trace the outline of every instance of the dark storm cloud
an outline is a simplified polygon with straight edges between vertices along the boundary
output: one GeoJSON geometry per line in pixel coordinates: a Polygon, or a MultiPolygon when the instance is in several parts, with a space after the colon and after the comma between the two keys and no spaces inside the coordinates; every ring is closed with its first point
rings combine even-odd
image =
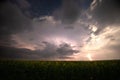
{"type": "Polygon", "coordinates": [[[51,59],[53,60],[57,58],[60,59],[62,59],[67,58],[65,59],[69,58],[70,55],[73,55],[73,53],[77,53],[80,51],[74,50],[73,50],[71,46],[69,44],[65,43],[64,43],[58,46],[60,47],[58,47],[55,45],[47,42],[43,42],[43,45],[44,43],[46,47],[42,50],[31,50],[23,48],[8,47],[6,46],[0,46],[0,52],[1,50],[0,57],[2,59],[37,59],[41,60],[44,59],[48,60],[46,59],[51,59]]]}
{"type": "Polygon", "coordinates": [[[17,59],[21,58],[21,59],[25,57],[27,57],[23,55],[27,55],[25,54],[29,55],[30,50],[26,49],[20,49],[12,47],[10,47],[0,46],[0,51],[1,51],[0,55],[0,59],[17,59]]]}
{"type": "Polygon", "coordinates": [[[30,3],[26,0],[15,0],[19,7],[23,9],[27,9],[31,7],[30,3]]]}
{"type": "Polygon", "coordinates": [[[58,9],[54,11],[54,18],[57,19],[61,20],[63,22],[61,23],[68,24],[72,24],[79,19],[80,19],[81,15],[82,17],[83,12],[89,8],[92,1],[93,0],[68,0],[70,1],[66,0],[62,0],[62,6],[58,9]]]}
{"type": "Polygon", "coordinates": [[[103,0],[100,2],[99,3],[100,0],[97,0],[95,4],[94,5],[96,4],[95,8],[92,10],[92,15],[95,20],[97,20],[98,23],[100,27],[99,28],[97,32],[96,33],[96,34],[100,32],[105,26],[112,25],[120,25],[120,1],[118,0],[103,0]]]}
{"type": "Polygon", "coordinates": [[[73,50],[71,46],[69,44],[65,43],[61,44],[59,48],[58,47],[57,52],[61,54],[62,55],[72,55],[74,53],[78,53],[80,51],[74,50],[73,50]]]}
{"type": "MultiPolygon", "coordinates": [[[[62,0],[22,0],[23,2],[26,1],[24,2],[28,1],[26,2],[29,3],[31,7],[30,7],[29,11],[33,17],[39,17],[49,15],[51,15],[53,12],[55,10],[61,6],[62,0]]],[[[21,0],[17,0],[18,1],[22,2],[21,1],[21,0]]]]}
{"type": "Polygon", "coordinates": [[[94,10],[93,9],[93,14],[95,18],[96,19],[103,24],[109,24],[107,25],[112,24],[116,24],[117,22],[117,25],[120,21],[120,14],[119,16],[120,12],[120,1],[118,0],[102,0],[102,2],[98,3],[94,10]]]}
{"type": "Polygon", "coordinates": [[[79,17],[81,13],[81,8],[80,4],[81,6],[81,1],[79,0],[68,0],[70,1],[66,0],[63,0],[62,5],[60,8],[60,10],[56,11],[55,12],[55,18],[58,19],[62,20],[63,23],[72,23],[76,21],[79,17]]]}
{"type": "Polygon", "coordinates": [[[10,45],[15,44],[13,40],[11,40],[11,35],[14,34],[21,32],[27,30],[25,31],[31,30],[32,27],[31,20],[25,16],[22,12],[17,6],[17,5],[12,3],[8,0],[0,2],[0,45],[5,46],[12,46],[10,45]]]}
{"type": "Polygon", "coordinates": [[[8,35],[22,31],[27,29],[28,31],[31,27],[31,20],[24,16],[20,9],[14,4],[9,2],[9,1],[1,3],[0,4],[0,32],[1,34],[0,35],[8,35]]]}
{"type": "Polygon", "coordinates": [[[8,35],[0,35],[0,46],[12,46],[12,44],[16,44],[15,41],[11,40],[11,37],[8,35]]]}
{"type": "Polygon", "coordinates": [[[71,0],[67,1],[69,0],[64,0],[63,3],[62,10],[63,10],[62,14],[64,15],[62,15],[63,19],[62,17],[63,22],[67,23],[71,23],[78,19],[79,15],[80,17],[81,9],[80,4],[80,0],[75,0],[77,1],[73,0],[71,0]]]}
{"type": "Polygon", "coordinates": [[[52,44],[48,42],[42,42],[44,43],[46,47],[45,46],[44,50],[37,50],[33,53],[37,53],[41,56],[40,57],[44,59],[45,57],[47,59],[52,58],[50,59],[55,58],[57,58],[68,57],[74,54],[74,53],[78,53],[80,51],[76,50],[73,50],[70,44],[64,43],[63,43],[58,46],[57,46],[54,44],[52,44]]]}

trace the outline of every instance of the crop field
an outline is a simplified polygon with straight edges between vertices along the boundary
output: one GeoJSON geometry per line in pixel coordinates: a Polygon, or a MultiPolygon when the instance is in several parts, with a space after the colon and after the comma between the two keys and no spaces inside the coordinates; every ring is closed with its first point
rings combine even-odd
{"type": "Polygon", "coordinates": [[[17,61],[2,61],[4,60],[0,61],[0,80],[120,80],[120,62],[119,60],[113,61],[76,61],[78,62],[72,61],[17,61]]]}

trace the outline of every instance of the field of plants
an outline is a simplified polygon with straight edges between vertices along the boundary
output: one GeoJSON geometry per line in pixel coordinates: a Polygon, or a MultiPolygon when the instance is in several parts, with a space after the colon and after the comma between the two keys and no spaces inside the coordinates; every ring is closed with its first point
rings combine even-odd
{"type": "Polygon", "coordinates": [[[120,80],[120,61],[90,61],[92,62],[86,61],[80,61],[76,62],[72,61],[6,61],[8,60],[4,61],[2,61],[4,60],[0,61],[0,80],[120,80]]]}

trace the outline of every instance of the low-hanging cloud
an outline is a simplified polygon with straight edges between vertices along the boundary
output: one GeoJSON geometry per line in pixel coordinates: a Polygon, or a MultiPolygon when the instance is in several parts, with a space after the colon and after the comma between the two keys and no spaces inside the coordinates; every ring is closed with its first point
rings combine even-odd
{"type": "Polygon", "coordinates": [[[27,60],[31,59],[46,60],[62,59],[63,57],[63,60],[66,56],[66,59],[71,57],[68,56],[74,55],[72,54],[80,52],[77,50],[73,50],[71,46],[69,45],[71,44],[64,43],[58,46],[57,46],[54,44],[52,44],[48,42],[44,42],[42,43],[46,45],[45,46],[43,50],[33,50],[22,48],[8,47],[6,47],[0,46],[0,52],[1,50],[0,58],[3,59],[27,59],[25,60],[29,59],[27,60]]]}

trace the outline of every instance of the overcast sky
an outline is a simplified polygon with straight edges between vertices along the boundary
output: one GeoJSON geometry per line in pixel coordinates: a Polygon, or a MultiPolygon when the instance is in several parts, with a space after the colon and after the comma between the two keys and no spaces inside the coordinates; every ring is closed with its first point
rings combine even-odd
{"type": "Polygon", "coordinates": [[[105,60],[120,59],[120,4],[119,0],[1,0],[0,3],[0,59],[11,59],[32,60],[73,60],[77,61],[82,60],[105,60]]]}

